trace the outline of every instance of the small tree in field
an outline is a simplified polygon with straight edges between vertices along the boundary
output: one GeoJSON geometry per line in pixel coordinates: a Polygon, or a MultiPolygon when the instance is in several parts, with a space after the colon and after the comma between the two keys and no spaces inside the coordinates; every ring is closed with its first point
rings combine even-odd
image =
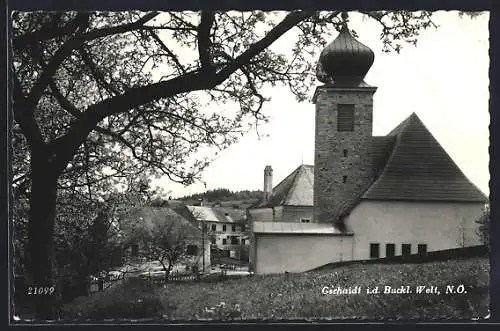
{"type": "Polygon", "coordinates": [[[480,239],[483,244],[489,246],[490,242],[490,238],[489,234],[490,228],[490,209],[489,205],[487,206],[486,206],[482,214],[478,218],[476,221],[477,225],[478,223],[478,228],[477,232],[480,239]]]}
{"type": "Polygon", "coordinates": [[[150,261],[157,261],[161,264],[162,268],[165,273],[164,280],[167,282],[172,271],[175,266],[181,263],[192,264],[189,260],[190,255],[197,255],[198,249],[194,254],[188,249],[192,240],[196,243],[201,237],[199,230],[175,212],[167,208],[153,208],[145,207],[134,213],[127,231],[129,234],[129,243],[139,245],[139,255],[150,261]]]}

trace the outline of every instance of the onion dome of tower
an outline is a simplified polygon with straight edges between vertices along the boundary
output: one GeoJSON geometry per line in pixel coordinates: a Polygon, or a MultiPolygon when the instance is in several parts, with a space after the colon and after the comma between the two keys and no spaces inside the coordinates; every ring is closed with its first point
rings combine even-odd
{"type": "Polygon", "coordinates": [[[374,61],[374,53],[371,49],[354,38],[350,32],[345,22],[336,39],[325,47],[321,53],[318,62],[316,75],[319,81],[329,84],[351,86],[357,86],[362,82],[374,61]]]}

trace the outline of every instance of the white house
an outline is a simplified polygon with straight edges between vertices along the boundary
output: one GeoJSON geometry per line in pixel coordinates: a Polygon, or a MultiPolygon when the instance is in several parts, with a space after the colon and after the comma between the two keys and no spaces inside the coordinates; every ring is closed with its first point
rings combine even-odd
{"type": "Polygon", "coordinates": [[[193,217],[200,226],[205,226],[206,240],[221,250],[228,252],[228,256],[239,259],[242,248],[247,247],[250,245],[246,229],[246,215],[245,210],[233,208],[200,206],[187,206],[193,217]]]}
{"type": "Polygon", "coordinates": [[[363,79],[373,63],[374,55],[370,49],[355,39],[345,24],[338,37],[322,51],[318,64],[317,77],[324,85],[318,87],[313,100],[316,106],[315,166],[302,165],[272,189],[272,168],[266,167],[264,175],[264,197],[248,210],[251,232],[250,266],[255,273],[303,272],[332,262],[369,259],[396,255],[428,252],[480,244],[475,221],[489,200],[463,173],[414,112],[386,136],[372,136],[373,112],[373,98],[376,88],[365,83],[363,79]]]}

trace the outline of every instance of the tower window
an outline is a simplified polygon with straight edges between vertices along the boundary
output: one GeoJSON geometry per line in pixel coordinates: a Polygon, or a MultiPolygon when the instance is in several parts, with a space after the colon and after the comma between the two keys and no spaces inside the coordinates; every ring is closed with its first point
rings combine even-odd
{"type": "Polygon", "coordinates": [[[346,183],[347,181],[347,176],[343,176],[342,181],[343,179],[343,183],[346,183]]]}
{"type": "Polygon", "coordinates": [[[346,157],[347,157],[348,153],[347,149],[344,149],[343,152],[343,156],[346,157]]]}
{"type": "Polygon", "coordinates": [[[337,107],[337,130],[340,131],[353,131],[354,129],[354,104],[338,104],[337,107]]]}

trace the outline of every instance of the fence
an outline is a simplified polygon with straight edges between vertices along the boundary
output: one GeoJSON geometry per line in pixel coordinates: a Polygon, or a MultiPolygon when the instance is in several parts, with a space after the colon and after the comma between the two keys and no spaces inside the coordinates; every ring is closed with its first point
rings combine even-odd
{"type": "MultiPolygon", "coordinates": [[[[248,271],[248,265],[244,265],[232,263],[221,265],[219,271],[208,273],[210,274],[201,274],[171,273],[168,278],[168,282],[183,282],[206,281],[217,281],[235,278],[241,278],[241,275],[228,275],[226,271],[248,271]]],[[[88,291],[88,295],[107,290],[107,289],[123,283],[126,279],[133,278],[138,278],[151,283],[164,283],[165,281],[164,274],[158,274],[157,272],[151,273],[143,273],[140,275],[124,272],[123,273],[109,277],[106,279],[103,278],[90,280],[88,291]]]]}
{"type": "MultiPolygon", "coordinates": [[[[196,280],[199,279],[199,275],[193,274],[179,274],[171,273],[168,278],[168,282],[191,282],[196,280]]],[[[165,282],[165,278],[163,275],[159,276],[145,274],[140,278],[142,279],[152,283],[163,283],[165,282]]]]}
{"type": "Polygon", "coordinates": [[[223,267],[223,269],[227,270],[236,271],[247,271],[248,269],[248,265],[232,264],[224,264],[223,267]]]}
{"type": "Polygon", "coordinates": [[[125,272],[118,277],[113,277],[106,279],[95,279],[91,280],[88,293],[91,294],[98,292],[103,291],[112,287],[123,283],[125,279],[125,272]]]}

